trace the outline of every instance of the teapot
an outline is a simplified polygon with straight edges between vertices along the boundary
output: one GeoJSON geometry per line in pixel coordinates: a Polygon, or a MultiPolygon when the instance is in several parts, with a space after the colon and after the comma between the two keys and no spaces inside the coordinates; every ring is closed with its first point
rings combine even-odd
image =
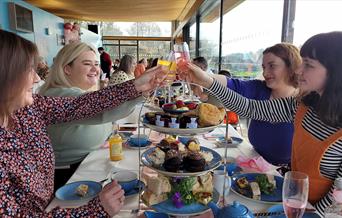
{"type": "Polygon", "coordinates": [[[214,218],[228,218],[226,217],[233,218],[252,218],[254,217],[252,212],[245,206],[236,201],[234,201],[232,205],[228,205],[222,208],[219,208],[217,204],[212,201],[208,203],[208,207],[211,208],[212,211],[214,215],[214,218]]]}

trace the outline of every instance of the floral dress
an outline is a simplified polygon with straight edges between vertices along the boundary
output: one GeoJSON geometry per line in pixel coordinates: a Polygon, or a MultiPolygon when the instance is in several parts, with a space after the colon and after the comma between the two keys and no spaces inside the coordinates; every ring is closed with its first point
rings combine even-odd
{"type": "Polygon", "coordinates": [[[55,208],[48,213],[44,211],[48,204],[53,198],[53,184],[55,159],[52,147],[47,131],[47,125],[54,124],[60,122],[64,122],[91,117],[100,112],[116,107],[124,102],[136,98],[141,94],[136,91],[132,80],[116,86],[111,86],[102,90],[77,97],[53,97],[34,96],[34,103],[17,111],[13,116],[14,122],[14,127],[9,130],[0,127],[0,217],[109,217],[100,204],[98,197],[90,201],[87,205],[77,208],[67,209],[55,208]]]}

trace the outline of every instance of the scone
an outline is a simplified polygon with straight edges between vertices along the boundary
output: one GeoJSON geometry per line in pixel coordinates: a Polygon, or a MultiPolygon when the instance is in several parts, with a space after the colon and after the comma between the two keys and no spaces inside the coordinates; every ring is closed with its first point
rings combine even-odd
{"type": "Polygon", "coordinates": [[[198,112],[199,118],[198,122],[201,127],[212,126],[218,125],[219,124],[223,121],[225,114],[226,113],[224,108],[220,108],[220,109],[214,105],[206,103],[201,103],[198,108],[198,112]]]}

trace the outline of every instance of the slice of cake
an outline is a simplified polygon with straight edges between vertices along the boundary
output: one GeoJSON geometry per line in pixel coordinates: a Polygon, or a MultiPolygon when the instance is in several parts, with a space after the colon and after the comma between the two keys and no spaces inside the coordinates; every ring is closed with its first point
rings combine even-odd
{"type": "Polygon", "coordinates": [[[146,192],[145,190],[142,196],[142,199],[147,206],[151,206],[152,205],[157,204],[164,201],[168,198],[166,193],[158,194],[160,195],[155,194],[151,191],[147,189],[146,192]]]}
{"type": "Polygon", "coordinates": [[[82,197],[84,197],[88,192],[88,185],[84,184],[80,184],[76,189],[76,194],[82,197]]]}

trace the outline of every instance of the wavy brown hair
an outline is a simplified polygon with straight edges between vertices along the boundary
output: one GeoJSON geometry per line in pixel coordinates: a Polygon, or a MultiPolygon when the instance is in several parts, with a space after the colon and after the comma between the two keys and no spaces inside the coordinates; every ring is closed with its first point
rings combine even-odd
{"type": "Polygon", "coordinates": [[[25,83],[29,77],[29,74],[32,68],[36,69],[38,60],[38,51],[36,45],[30,41],[23,38],[13,33],[2,30],[0,30],[0,98],[0,118],[6,118],[14,111],[11,111],[11,106],[16,99],[18,93],[22,93],[25,83]]]}
{"type": "Polygon", "coordinates": [[[300,66],[302,62],[299,49],[295,46],[291,44],[287,43],[279,43],[267,48],[263,51],[263,55],[268,54],[266,53],[271,53],[280,58],[285,62],[285,64],[289,70],[288,81],[292,86],[296,88],[298,85],[298,77],[296,73],[297,70],[300,66]]]}

